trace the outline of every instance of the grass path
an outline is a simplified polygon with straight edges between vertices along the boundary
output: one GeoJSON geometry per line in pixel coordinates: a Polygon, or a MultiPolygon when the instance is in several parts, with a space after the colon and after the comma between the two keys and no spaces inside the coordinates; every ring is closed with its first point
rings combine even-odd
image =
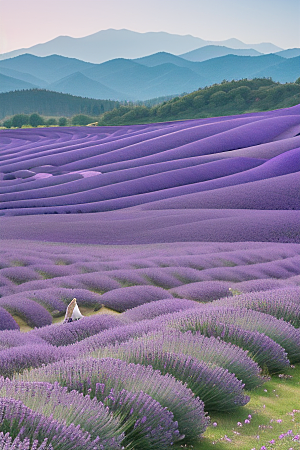
{"type": "Polygon", "coordinates": [[[218,425],[209,427],[200,443],[188,446],[177,445],[176,448],[184,448],[198,450],[227,450],[231,449],[242,450],[300,450],[300,364],[293,368],[289,369],[287,378],[281,378],[277,375],[263,385],[262,387],[248,393],[251,397],[250,402],[244,407],[231,414],[211,414],[211,422],[218,425]],[[299,434],[299,440],[296,439],[299,434]]]}

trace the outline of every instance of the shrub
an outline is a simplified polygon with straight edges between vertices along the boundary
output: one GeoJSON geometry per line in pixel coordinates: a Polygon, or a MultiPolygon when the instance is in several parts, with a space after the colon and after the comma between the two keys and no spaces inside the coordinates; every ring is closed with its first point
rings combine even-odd
{"type": "Polygon", "coordinates": [[[123,361],[109,358],[97,359],[90,358],[85,360],[75,360],[55,363],[23,374],[22,380],[57,382],[71,390],[75,389],[85,394],[89,393],[92,398],[95,397],[102,402],[110,393],[112,389],[114,393],[124,390],[135,392],[143,391],[159,402],[163,407],[167,407],[174,415],[180,434],[184,434],[188,440],[197,438],[204,432],[208,424],[208,419],[204,412],[204,404],[185,386],[170,375],[161,375],[160,371],[156,371],[150,366],[146,367],[138,364],[128,364],[123,361]]]}
{"type": "Polygon", "coordinates": [[[12,126],[15,127],[20,128],[24,125],[28,125],[29,123],[29,116],[24,114],[16,114],[18,115],[14,115],[12,119],[12,126]]]}
{"type": "Polygon", "coordinates": [[[251,398],[243,394],[243,384],[231,373],[227,370],[217,366],[213,366],[209,364],[186,355],[169,352],[163,350],[163,342],[155,341],[151,342],[140,339],[130,341],[120,345],[110,346],[95,352],[94,356],[101,357],[112,357],[138,364],[142,364],[146,366],[151,365],[154,369],[158,369],[163,375],[170,374],[187,385],[204,403],[206,411],[229,411],[246,404],[251,398]]]}
{"type": "Polygon", "coordinates": [[[63,127],[67,125],[67,119],[65,117],[61,117],[60,119],[59,117],[58,125],[61,127],[63,127]]]}
{"type": "Polygon", "coordinates": [[[38,114],[36,113],[34,113],[30,115],[29,120],[29,124],[33,127],[37,127],[41,125],[44,125],[45,123],[44,119],[38,114]]]}

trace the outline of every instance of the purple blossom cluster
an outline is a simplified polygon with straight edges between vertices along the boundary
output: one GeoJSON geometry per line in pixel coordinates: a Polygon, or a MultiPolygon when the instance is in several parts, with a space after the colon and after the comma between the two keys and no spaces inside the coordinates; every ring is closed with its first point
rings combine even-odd
{"type": "Polygon", "coordinates": [[[296,288],[277,289],[251,293],[234,296],[233,298],[225,298],[213,304],[220,306],[243,307],[262,312],[283,320],[290,323],[298,329],[300,326],[300,289],[295,287],[296,288]]]}
{"type": "Polygon", "coordinates": [[[198,333],[193,334],[190,332],[183,333],[174,329],[168,329],[173,320],[169,316],[165,316],[165,320],[162,322],[162,326],[159,331],[154,331],[138,338],[143,341],[145,346],[154,342],[162,342],[162,351],[190,356],[192,358],[222,367],[235,375],[244,384],[247,389],[252,389],[262,384],[263,380],[260,376],[261,371],[257,363],[252,360],[244,350],[236,346],[217,339],[213,337],[206,337],[198,333]],[[167,329],[165,332],[160,330],[165,326],[167,329]]]}
{"type": "Polygon", "coordinates": [[[22,402],[11,398],[0,398],[0,432],[5,427],[5,432],[9,432],[13,439],[17,437],[23,440],[28,438],[32,441],[37,440],[41,445],[47,438],[47,444],[54,449],[66,449],[82,450],[82,448],[89,450],[93,450],[97,448],[109,449],[118,448],[117,446],[102,445],[100,438],[92,439],[89,433],[82,430],[80,426],[76,426],[72,424],[68,426],[63,423],[42,415],[25,406],[22,402]]]}
{"type": "Polygon", "coordinates": [[[80,320],[62,325],[53,325],[45,327],[29,332],[31,336],[37,336],[53,346],[66,346],[83,340],[90,336],[95,335],[104,330],[118,326],[123,323],[114,315],[102,314],[83,318],[85,320],[80,320]]]}
{"type": "Polygon", "coordinates": [[[130,309],[143,304],[163,299],[172,298],[172,295],[166,290],[159,287],[153,286],[130,286],[132,287],[127,287],[113,290],[102,295],[101,300],[104,305],[109,308],[119,312],[123,312],[128,309],[130,309]]]}
{"type": "Polygon", "coordinates": [[[173,413],[175,421],[177,421],[180,434],[184,434],[187,440],[196,439],[204,432],[208,424],[208,418],[204,411],[204,404],[199,398],[195,397],[192,391],[169,374],[163,375],[157,370],[156,371],[150,366],[145,366],[138,364],[129,364],[124,361],[109,358],[99,359],[90,358],[83,361],[79,359],[52,364],[23,375],[23,380],[53,382],[57,381],[70,390],[76,390],[102,401],[108,396],[112,389],[117,392],[125,389],[131,392],[137,392],[142,391],[149,395],[173,413]]]}
{"type": "Polygon", "coordinates": [[[138,364],[149,365],[158,370],[165,375],[169,373],[179,380],[186,384],[204,403],[206,411],[229,411],[235,409],[248,403],[250,397],[244,395],[243,390],[244,385],[231,373],[227,370],[190,357],[191,356],[165,351],[163,342],[152,341],[146,341],[140,339],[113,346],[108,346],[94,354],[98,357],[112,357],[138,364]]]}
{"type": "Polygon", "coordinates": [[[14,440],[8,432],[4,434],[3,432],[0,432],[0,448],[6,450],[53,450],[47,444],[47,437],[40,445],[38,440],[34,440],[31,445],[30,439],[28,437],[23,440],[20,440],[17,436],[14,440]]]}
{"type": "Polygon", "coordinates": [[[176,299],[172,299],[158,300],[154,302],[150,302],[127,310],[121,316],[122,320],[130,322],[137,322],[143,320],[149,320],[162,315],[192,308],[197,307],[197,303],[191,300],[174,298],[176,299]]]}
{"type": "Polygon", "coordinates": [[[0,330],[19,330],[19,326],[8,311],[7,311],[2,307],[0,307],[0,330]]]}
{"type": "Polygon", "coordinates": [[[217,322],[233,324],[245,330],[254,331],[264,334],[283,347],[291,363],[300,361],[300,331],[287,322],[275,318],[267,314],[249,309],[243,308],[209,306],[209,303],[205,309],[198,308],[174,314],[174,318],[170,320],[169,326],[185,331],[189,330],[195,332],[201,332],[202,324],[207,316],[209,321],[213,317],[217,322]]]}
{"type": "Polygon", "coordinates": [[[68,392],[67,388],[63,388],[58,384],[13,381],[0,379],[0,392],[1,397],[10,398],[21,401],[27,407],[47,417],[51,417],[59,422],[69,425],[73,424],[90,433],[93,439],[100,437],[102,443],[106,442],[111,444],[113,448],[118,446],[124,438],[122,423],[118,418],[113,416],[109,409],[95,399],[92,400],[88,395],[84,396],[76,391],[68,392]]]}

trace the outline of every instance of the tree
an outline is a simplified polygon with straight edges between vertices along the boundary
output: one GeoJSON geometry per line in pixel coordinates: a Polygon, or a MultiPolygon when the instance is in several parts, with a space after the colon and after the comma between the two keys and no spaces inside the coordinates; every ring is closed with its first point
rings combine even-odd
{"type": "Polygon", "coordinates": [[[77,115],[75,115],[72,119],[72,123],[75,127],[77,125],[81,126],[84,126],[95,121],[92,117],[81,114],[77,115]]]}
{"type": "Polygon", "coordinates": [[[24,114],[16,114],[18,115],[14,115],[12,119],[12,126],[15,127],[20,128],[24,125],[28,125],[29,123],[29,116],[24,114]]]}
{"type": "Polygon", "coordinates": [[[3,126],[6,128],[11,128],[12,126],[12,119],[9,119],[3,122],[3,126]]]}
{"type": "Polygon", "coordinates": [[[61,117],[58,122],[59,126],[60,126],[62,127],[67,125],[67,119],[65,117],[61,117]]]}
{"type": "Polygon", "coordinates": [[[35,113],[34,113],[30,115],[29,119],[29,123],[32,127],[36,127],[40,125],[44,125],[45,124],[44,120],[39,114],[35,113]]]}
{"type": "Polygon", "coordinates": [[[47,120],[46,125],[49,126],[57,125],[57,120],[55,118],[51,118],[47,120]]]}
{"type": "Polygon", "coordinates": [[[212,94],[210,98],[210,102],[213,106],[217,106],[216,107],[225,105],[228,99],[226,92],[225,92],[221,90],[212,94]]]}

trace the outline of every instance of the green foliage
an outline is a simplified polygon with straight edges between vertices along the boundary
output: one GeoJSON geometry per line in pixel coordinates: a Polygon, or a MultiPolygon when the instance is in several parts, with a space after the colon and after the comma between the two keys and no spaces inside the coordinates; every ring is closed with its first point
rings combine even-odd
{"type": "Polygon", "coordinates": [[[78,114],[97,116],[106,112],[110,111],[119,105],[119,102],[108,100],[99,100],[80,97],[56,92],[48,91],[44,89],[33,89],[29,90],[23,90],[4,93],[0,93],[0,119],[11,116],[15,114],[28,114],[37,113],[43,116],[54,117],[61,117],[59,116],[71,117],[78,114]]]}
{"type": "Polygon", "coordinates": [[[7,119],[9,120],[4,121],[2,125],[3,125],[3,127],[7,128],[11,128],[12,126],[12,119],[7,119]]]}
{"type": "Polygon", "coordinates": [[[75,116],[72,118],[72,125],[77,126],[84,126],[88,124],[96,121],[96,119],[89,116],[83,115],[84,114],[80,114],[75,116]]]}
{"type": "Polygon", "coordinates": [[[57,120],[55,118],[51,118],[47,120],[46,123],[47,126],[52,126],[57,125],[57,120]]]}
{"type": "Polygon", "coordinates": [[[32,127],[36,127],[40,125],[44,125],[45,123],[44,119],[38,114],[36,113],[34,113],[30,115],[29,119],[29,123],[32,127]]]}
{"type": "Polygon", "coordinates": [[[6,128],[14,127],[46,125],[57,125],[56,119],[52,116],[61,116],[58,121],[58,126],[67,126],[68,122],[67,117],[72,117],[71,122],[73,126],[85,126],[96,121],[100,125],[128,125],[142,123],[146,123],[232,115],[270,110],[289,107],[300,103],[300,76],[295,83],[280,84],[269,78],[256,78],[252,80],[244,79],[236,81],[223,80],[221,84],[215,84],[185,95],[174,97],[163,97],[134,104],[130,102],[119,103],[114,101],[89,99],[37,89],[0,94],[0,117],[7,117],[16,112],[34,112],[30,117],[34,116],[35,120],[29,120],[29,116],[22,114],[17,114],[3,123],[6,128]],[[53,118],[44,119],[39,114],[53,118]]]}
{"type": "Polygon", "coordinates": [[[67,124],[67,119],[65,117],[61,117],[60,119],[59,117],[58,125],[61,126],[66,126],[67,124]]]}
{"type": "Polygon", "coordinates": [[[16,114],[12,119],[12,126],[17,128],[21,128],[24,125],[28,125],[29,123],[29,116],[24,114],[16,114]]]}
{"type": "Polygon", "coordinates": [[[300,82],[281,84],[273,81],[269,78],[256,78],[252,80],[244,79],[236,81],[229,81],[223,80],[222,84],[215,84],[180,97],[176,97],[170,100],[151,107],[138,107],[130,104],[120,107],[102,115],[99,124],[102,125],[116,125],[142,123],[147,123],[157,121],[166,121],[209,117],[240,114],[251,112],[255,112],[289,107],[300,103],[300,82]]]}

